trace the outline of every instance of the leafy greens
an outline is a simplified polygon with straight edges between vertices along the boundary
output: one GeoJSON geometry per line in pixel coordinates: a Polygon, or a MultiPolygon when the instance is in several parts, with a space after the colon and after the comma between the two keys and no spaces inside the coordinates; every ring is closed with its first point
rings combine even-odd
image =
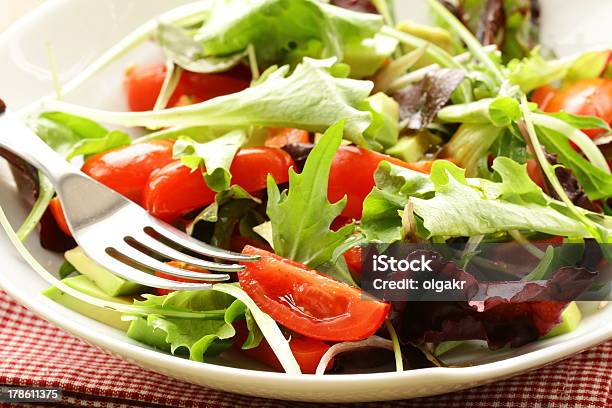
{"type": "Polygon", "coordinates": [[[372,114],[369,110],[369,104],[365,101],[373,87],[373,82],[334,77],[332,73],[335,61],[331,59],[325,60],[315,60],[307,58],[289,75],[290,66],[286,66],[264,73],[258,82],[252,87],[240,92],[223,96],[197,104],[160,111],[138,112],[111,112],[87,108],[58,101],[47,101],[49,105],[60,110],[93,118],[102,122],[132,127],[141,126],[150,128],[207,126],[216,127],[226,127],[230,124],[237,128],[255,125],[271,127],[289,127],[318,132],[324,131],[340,119],[347,118],[345,127],[346,137],[360,145],[368,144],[364,134],[372,122],[372,114]]]}
{"type": "MultiPolygon", "coordinates": [[[[281,193],[272,177],[268,177],[268,202],[267,213],[271,221],[274,249],[278,255],[303,263],[313,268],[320,267],[331,260],[335,248],[348,239],[354,232],[354,224],[347,225],[336,231],[331,231],[330,227],[334,219],[338,217],[346,204],[346,198],[334,204],[329,203],[327,196],[329,175],[333,158],[342,140],[344,120],[329,128],[310,154],[302,171],[299,175],[291,168],[289,179],[289,191],[281,193]]],[[[353,283],[348,271],[341,271],[334,277],[349,283],[353,283]]]]}

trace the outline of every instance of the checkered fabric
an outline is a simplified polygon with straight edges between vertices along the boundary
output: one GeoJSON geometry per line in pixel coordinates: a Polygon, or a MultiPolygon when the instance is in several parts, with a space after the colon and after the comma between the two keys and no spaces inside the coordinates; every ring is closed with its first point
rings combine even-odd
{"type": "MultiPolygon", "coordinates": [[[[59,387],[64,391],[63,404],[67,406],[108,407],[154,407],[158,406],[227,408],[268,407],[272,408],[319,407],[323,405],[268,400],[225,393],[182,382],[146,370],[111,356],[75,338],[38,317],[13,301],[4,293],[0,291],[0,385],[59,387]]],[[[610,388],[612,380],[612,340],[599,346],[559,363],[504,381],[457,393],[405,401],[364,404],[347,404],[352,407],[395,407],[408,408],[481,407],[485,408],[496,407],[555,408],[586,407],[611,408],[610,388]]],[[[323,408],[342,408],[344,405],[330,404],[323,408]]]]}

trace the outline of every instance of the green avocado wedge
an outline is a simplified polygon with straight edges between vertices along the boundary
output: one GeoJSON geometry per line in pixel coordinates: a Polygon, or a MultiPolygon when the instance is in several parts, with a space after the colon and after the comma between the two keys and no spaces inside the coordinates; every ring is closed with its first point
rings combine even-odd
{"type": "Polygon", "coordinates": [[[541,338],[546,339],[572,332],[577,328],[580,323],[582,319],[582,314],[579,308],[575,302],[571,302],[562,313],[562,321],[556,326],[548,333],[541,338]]]}
{"type": "MultiPolygon", "coordinates": [[[[53,286],[44,290],[42,294],[54,301],[68,308],[95,320],[113,327],[122,331],[127,331],[130,323],[121,320],[122,313],[91,305],[65,293],[53,286]]],[[[61,282],[72,288],[87,295],[109,301],[130,305],[134,302],[131,298],[113,297],[109,296],[97,286],[87,277],[83,275],[66,278],[61,282]]]]}
{"type": "Polygon", "coordinates": [[[78,247],[65,253],[66,260],[72,264],[79,273],[86,276],[107,295],[112,297],[138,294],[143,292],[145,288],[141,285],[133,282],[128,281],[114,274],[97,264],[87,256],[81,248],[78,247]]]}

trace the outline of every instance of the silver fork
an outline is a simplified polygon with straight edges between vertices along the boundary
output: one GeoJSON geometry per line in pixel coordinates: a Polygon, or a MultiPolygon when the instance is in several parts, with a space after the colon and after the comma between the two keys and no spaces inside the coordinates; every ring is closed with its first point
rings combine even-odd
{"type": "Polygon", "coordinates": [[[173,227],[150,216],[144,209],[81,172],[55,152],[26,125],[14,115],[6,112],[4,105],[0,100],[0,145],[40,169],[51,181],[62,203],[67,222],[77,243],[93,261],[120,277],[146,286],[175,290],[198,290],[211,288],[211,283],[193,283],[179,282],[159,277],[147,272],[158,271],[177,277],[212,282],[227,281],[230,277],[227,273],[241,271],[245,266],[236,263],[226,264],[200,258],[199,256],[234,262],[256,261],[259,257],[240,254],[220,249],[201,242],[173,227]],[[201,273],[171,266],[159,259],[174,260],[224,274],[201,273]]]}

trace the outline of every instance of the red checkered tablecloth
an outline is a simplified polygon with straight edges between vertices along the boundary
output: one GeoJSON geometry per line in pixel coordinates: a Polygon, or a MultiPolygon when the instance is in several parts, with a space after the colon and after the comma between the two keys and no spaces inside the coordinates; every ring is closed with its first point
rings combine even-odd
{"type": "MultiPolygon", "coordinates": [[[[259,407],[282,408],[315,406],[311,404],[268,400],[225,393],[189,384],[151,372],[106,354],[46,322],[13,301],[4,293],[0,291],[0,385],[58,387],[63,390],[63,404],[70,406],[116,407],[153,407],[157,406],[227,408],[259,407]]],[[[611,388],[612,376],[612,340],[599,346],[559,363],[508,380],[453,394],[412,400],[381,403],[346,405],[353,407],[418,407],[422,408],[465,407],[523,407],[527,408],[564,407],[591,407],[612,408],[611,388]]],[[[325,408],[337,408],[345,405],[330,405],[325,408]]]]}

